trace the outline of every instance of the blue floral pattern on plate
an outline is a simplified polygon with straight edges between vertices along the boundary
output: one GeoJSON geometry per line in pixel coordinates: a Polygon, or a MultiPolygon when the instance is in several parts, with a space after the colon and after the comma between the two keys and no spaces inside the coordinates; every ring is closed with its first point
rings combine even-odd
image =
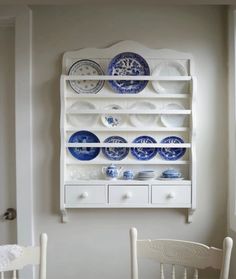
{"type": "MultiPolygon", "coordinates": [[[[100,148],[94,147],[68,147],[69,151],[76,159],[84,161],[91,160],[95,158],[99,153],[100,152],[100,148]]],[[[97,136],[94,134],[88,131],[79,131],[75,133],[69,138],[69,143],[98,143],[100,142],[97,136]]]]}
{"type": "MultiPolygon", "coordinates": [[[[158,152],[161,157],[166,160],[172,161],[180,159],[185,153],[186,152],[186,148],[158,148],[158,152]]],[[[184,140],[176,136],[171,136],[167,137],[162,140],[161,139],[161,143],[175,143],[177,144],[184,143],[184,140]]]]}
{"type": "MultiPolygon", "coordinates": [[[[156,156],[157,152],[157,148],[147,147],[134,147],[136,148],[131,148],[131,153],[136,159],[145,161],[148,160],[149,160],[156,156]]],[[[156,143],[156,140],[153,138],[149,136],[139,136],[132,142],[135,143],[144,143],[142,144],[151,143],[156,143]]]]}
{"type": "MultiPolygon", "coordinates": [[[[129,52],[125,52],[117,55],[112,59],[108,67],[108,75],[120,75],[118,76],[124,75],[131,76],[146,75],[150,75],[150,70],[148,64],[145,59],[141,56],[135,53],[129,52]]],[[[136,81],[128,80],[110,80],[109,82],[113,90],[119,93],[138,93],[144,89],[149,81],[142,81],[134,80],[136,81]]]]}
{"type": "MultiPolygon", "coordinates": [[[[102,150],[103,154],[110,160],[114,160],[116,161],[124,159],[128,154],[129,152],[129,148],[123,147],[106,147],[102,148],[102,150]]],[[[113,136],[106,138],[104,142],[107,143],[127,143],[127,141],[123,138],[119,136],[113,136]]]]}

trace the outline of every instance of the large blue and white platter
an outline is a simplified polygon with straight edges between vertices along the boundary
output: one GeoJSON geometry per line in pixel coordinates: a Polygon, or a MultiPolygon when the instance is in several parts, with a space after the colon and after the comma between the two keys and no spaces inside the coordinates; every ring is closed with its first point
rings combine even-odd
{"type": "MultiPolygon", "coordinates": [[[[70,68],[68,72],[69,75],[80,75],[78,76],[85,75],[89,75],[93,76],[98,75],[104,75],[104,73],[100,65],[94,61],[89,59],[83,59],[74,63],[70,68]]],[[[95,94],[99,92],[103,87],[104,85],[104,81],[102,80],[70,80],[69,83],[71,87],[76,93],[95,94]]]]}
{"type": "MultiPolygon", "coordinates": [[[[158,152],[161,157],[166,160],[172,161],[177,160],[184,156],[185,152],[186,152],[186,148],[175,148],[171,147],[173,148],[158,148],[158,152]]],[[[171,144],[172,143],[179,144],[184,143],[184,140],[176,136],[171,136],[167,137],[162,140],[161,139],[161,143],[167,143],[171,144]]]]}
{"type": "MultiPolygon", "coordinates": [[[[145,161],[148,160],[149,160],[156,156],[157,152],[157,148],[143,147],[134,147],[136,148],[131,148],[131,153],[136,159],[145,161]]],[[[156,140],[153,138],[149,136],[140,136],[135,139],[134,139],[133,143],[141,143],[145,145],[145,144],[150,143],[156,143],[156,140]]]]}
{"type": "MultiPolygon", "coordinates": [[[[100,148],[94,147],[68,147],[69,151],[76,159],[84,161],[91,160],[98,156],[99,152],[100,152],[100,148]]],[[[79,131],[71,135],[71,136],[69,139],[69,143],[98,143],[100,142],[97,136],[94,134],[88,131],[82,130],[83,131],[79,131]]]]}
{"type": "MultiPolygon", "coordinates": [[[[131,76],[146,75],[150,75],[150,71],[149,66],[145,59],[141,56],[135,53],[131,52],[124,52],[115,56],[111,61],[108,67],[108,75],[131,76]]],[[[145,81],[119,80],[110,80],[109,83],[114,91],[120,93],[138,93],[144,89],[149,81],[145,81]]]]}
{"type": "MultiPolygon", "coordinates": [[[[116,161],[124,159],[128,154],[129,152],[129,148],[123,147],[106,147],[102,148],[102,150],[103,154],[110,160],[114,160],[116,161]]],[[[108,143],[127,143],[127,141],[123,138],[119,136],[113,136],[109,137],[103,142],[108,143]]]]}

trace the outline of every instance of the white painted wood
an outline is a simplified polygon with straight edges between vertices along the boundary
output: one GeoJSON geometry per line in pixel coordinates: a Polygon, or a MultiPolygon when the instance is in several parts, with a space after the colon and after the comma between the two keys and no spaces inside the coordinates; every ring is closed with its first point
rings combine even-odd
{"type": "Polygon", "coordinates": [[[112,204],[148,204],[148,186],[123,186],[119,185],[117,186],[109,186],[109,203],[112,204]]]}
{"type": "Polygon", "coordinates": [[[193,279],[198,279],[198,269],[194,269],[194,272],[193,279]]]}
{"type": "MultiPolygon", "coordinates": [[[[63,57],[62,66],[62,71],[60,87],[61,91],[61,120],[60,124],[61,132],[61,165],[60,206],[63,220],[67,219],[66,208],[73,208],[175,208],[186,208],[191,209],[192,205],[191,182],[193,176],[187,177],[186,181],[180,181],[175,184],[164,183],[157,180],[145,181],[145,185],[141,185],[144,182],[135,180],[126,182],[118,180],[116,181],[109,181],[102,179],[75,181],[70,181],[68,169],[72,168],[83,169],[94,168],[99,169],[112,163],[103,156],[102,152],[94,159],[90,161],[79,161],[72,157],[68,151],[68,147],[125,147],[129,148],[134,147],[164,147],[168,148],[175,147],[192,149],[192,135],[188,141],[188,136],[186,132],[192,133],[192,105],[191,107],[194,86],[192,56],[188,54],[166,49],[162,50],[149,49],[133,41],[125,41],[104,49],[89,48],[65,53],[63,57]],[[116,54],[125,51],[130,51],[135,52],[145,57],[150,66],[151,71],[161,62],[168,60],[176,60],[181,61],[187,71],[187,75],[182,77],[138,76],[71,76],[67,75],[68,70],[73,63],[81,59],[95,59],[105,70],[109,62],[116,54]],[[191,123],[181,127],[172,128],[159,126],[155,127],[133,127],[130,125],[113,129],[109,129],[100,123],[98,123],[92,127],[81,126],[75,127],[71,127],[67,120],[68,116],[79,117],[83,115],[104,114],[103,106],[100,106],[101,102],[105,104],[113,104],[118,103],[125,106],[120,110],[114,113],[125,115],[127,117],[131,114],[159,114],[174,115],[178,114],[186,115],[186,117],[191,123]],[[141,92],[137,94],[123,94],[118,94],[112,91],[109,87],[105,86],[101,91],[96,94],[76,94],[69,85],[69,80],[148,80],[150,83],[155,80],[170,82],[174,81],[185,82],[192,85],[189,90],[185,90],[180,94],[175,93],[167,94],[160,94],[154,91],[152,86],[148,86],[141,92]],[[161,144],[158,140],[156,144],[135,144],[130,140],[124,144],[112,144],[103,142],[106,137],[113,135],[119,132],[124,132],[129,137],[131,133],[137,132],[132,137],[147,132],[155,137],[161,132],[177,132],[185,138],[185,144],[161,144]],[[100,143],[68,143],[68,139],[70,135],[79,130],[88,130],[94,132],[100,139],[100,143]],[[165,186],[168,191],[172,185],[175,189],[176,193],[172,191],[167,193],[170,200],[175,200],[175,202],[151,202],[152,194],[152,184],[156,187],[165,186]],[[89,199],[92,194],[88,192],[92,186],[99,187],[105,187],[108,199],[103,203],[84,202],[89,199]],[[138,109],[134,111],[128,109],[127,104],[131,105],[138,99],[148,101],[154,103],[157,108],[155,111],[138,109]],[[71,105],[79,100],[88,101],[97,105],[95,110],[80,110],[76,112],[70,109],[71,105]],[[164,109],[165,102],[179,102],[185,106],[185,110],[168,110],[164,109]],[[78,202],[77,194],[71,192],[68,197],[67,187],[77,187],[85,187],[83,192],[80,195],[83,202],[78,202]],[[184,190],[183,197],[178,193],[184,190]],[[177,200],[175,196],[177,192],[177,200]]],[[[169,161],[163,160],[158,156],[148,161],[139,161],[129,155],[124,160],[112,162],[118,165],[126,166],[132,169],[142,165],[157,169],[166,165],[170,165],[169,161]]],[[[188,151],[182,160],[172,161],[171,165],[176,165],[184,170],[192,168],[192,161],[188,157],[188,151]]],[[[109,111],[105,113],[113,113],[115,110],[109,111]]],[[[159,198],[156,194],[155,197],[159,198]]]]}
{"type": "Polygon", "coordinates": [[[1,279],[5,278],[4,277],[3,272],[9,271],[13,271],[13,279],[16,278],[16,270],[21,270],[25,267],[29,265],[39,265],[39,279],[46,279],[46,263],[47,243],[47,235],[44,233],[40,235],[40,245],[38,246],[33,246],[23,247],[22,245],[23,253],[21,256],[10,262],[10,264],[5,267],[0,269],[1,275],[1,279]]]}
{"type": "MultiPolygon", "coordinates": [[[[142,161],[142,165],[168,165],[171,163],[168,161],[156,159],[153,159],[149,161],[142,161]]],[[[126,160],[118,161],[115,162],[116,165],[140,165],[140,163],[139,161],[134,159],[135,158],[127,158],[126,160]]],[[[67,158],[65,164],[68,165],[90,165],[91,167],[91,162],[89,161],[77,161],[72,158],[67,158]]],[[[93,161],[93,165],[106,165],[111,163],[109,160],[109,163],[106,159],[102,159],[96,158],[93,161]]],[[[186,165],[190,164],[190,161],[184,160],[179,160],[175,161],[173,161],[172,160],[171,165],[186,165]]]]}
{"type": "MultiPolygon", "coordinates": [[[[187,272],[186,267],[194,268],[194,279],[198,279],[198,269],[204,269],[210,267],[216,269],[221,270],[220,279],[228,279],[229,268],[231,252],[232,247],[233,243],[232,239],[228,237],[225,238],[223,244],[223,249],[213,248],[215,247],[209,247],[203,244],[194,242],[178,240],[163,239],[149,240],[151,239],[143,240],[138,240],[137,231],[134,227],[130,229],[131,253],[131,274],[135,273],[138,274],[138,264],[133,266],[132,262],[138,263],[138,258],[147,258],[153,260],[162,264],[173,265],[179,265],[184,267],[183,279],[187,279],[187,272]]],[[[136,276],[135,279],[139,279],[136,276]]],[[[173,269],[172,274],[173,276],[173,269]]]]}
{"type": "Polygon", "coordinates": [[[188,81],[192,79],[192,77],[190,76],[175,76],[171,77],[159,76],[117,76],[111,75],[113,76],[107,76],[105,75],[101,76],[95,75],[97,76],[88,75],[84,75],[80,76],[74,75],[68,76],[70,75],[64,75],[64,79],[67,80],[110,80],[140,80],[159,81],[188,81]]]}
{"type": "MultiPolygon", "coordinates": [[[[91,185],[102,185],[107,184],[112,185],[122,185],[122,184],[135,186],[136,185],[143,185],[144,183],[144,181],[136,180],[138,179],[129,180],[125,180],[121,178],[113,180],[104,179],[94,180],[89,180],[89,185],[87,185],[88,187],[91,185]]],[[[161,186],[165,185],[170,186],[176,186],[187,185],[191,186],[191,181],[189,180],[180,180],[166,181],[155,179],[151,179],[153,180],[149,180],[145,181],[145,184],[148,185],[161,186]]],[[[80,185],[84,186],[84,185],[88,184],[88,180],[73,180],[71,181],[65,181],[65,184],[68,185],[80,185]]]]}
{"type": "Polygon", "coordinates": [[[171,272],[172,279],[176,279],[175,274],[176,274],[175,271],[175,265],[172,265],[172,274],[171,272]]]}
{"type": "MultiPolygon", "coordinates": [[[[160,114],[177,115],[186,115],[191,114],[191,110],[153,110],[149,111],[145,110],[139,110],[131,111],[133,110],[128,110],[122,109],[124,110],[115,111],[111,111],[107,110],[106,113],[109,114],[109,113],[116,114],[151,114],[151,115],[156,114],[160,114]]],[[[84,114],[103,114],[104,112],[103,108],[102,110],[82,110],[75,112],[76,111],[71,112],[71,111],[66,112],[66,114],[79,114],[77,115],[84,114]]]]}
{"type": "MultiPolygon", "coordinates": [[[[172,132],[188,132],[190,128],[186,127],[176,127],[172,128],[166,127],[157,127],[159,128],[151,127],[144,127],[138,128],[128,127],[120,128],[114,127],[113,130],[115,132],[127,132],[127,131],[131,133],[132,132],[172,132]]],[[[101,128],[91,127],[90,131],[93,132],[109,132],[112,131],[108,128],[101,128]]],[[[78,127],[77,129],[75,128],[69,127],[65,129],[65,132],[74,132],[78,131],[78,127]]]]}
{"type": "Polygon", "coordinates": [[[183,279],[187,279],[187,268],[185,266],[184,269],[183,279]]]}
{"type": "Polygon", "coordinates": [[[191,187],[189,186],[178,186],[180,187],[172,186],[166,186],[168,185],[162,186],[158,186],[152,185],[152,203],[155,204],[173,204],[178,205],[191,204],[191,187]]]}
{"type": "Polygon", "coordinates": [[[13,270],[12,279],[16,279],[16,270],[13,270]]]}
{"type": "Polygon", "coordinates": [[[235,127],[236,119],[236,59],[236,11],[235,6],[229,7],[228,16],[228,76],[228,94],[229,92],[228,105],[229,110],[228,119],[228,127],[229,135],[228,139],[229,150],[228,154],[229,162],[229,180],[228,203],[229,222],[229,226],[235,233],[236,231],[236,171],[235,173],[236,166],[236,162],[235,158],[236,154],[236,148],[235,144],[236,140],[236,125],[235,127]]]}
{"type": "Polygon", "coordinates": [[[233,247],[233,242],[232,238],[228,237],[227,236],[224,240],[223,245],[223,262],[222,260],[221,268],[220,279],[228,279],[229,273],[230,263],[232,247],[233,247]]]}
{"type": "Polygon", "coordinates": [[[165,279],[164,272],[164,266],[162,262],[160,265],[160,275],[161,279],[165,279]]]}
{"type": "MultiPolygon", "coordinates": [[[[13,80],[15,81],[15,118],[16,160],[16,181],[17,227],[17,238],[18,242],[24,245],[34,245],[33,222],[33,210],[32,187],[32,143],[31,110],[31,72],[32,50],[32,16],[30,8],[19,4],[18,6],[2,6],[0,10],[0,19],[4,20],[6,19],[13,22],[15,29],[15,76],[13,80]]],[[[32,269],[23,272],[25,273],[20,272],[19,277],[29,278],[33,278],[34,274],[32,269]]]]}
{"type": "Polygon", "coordinates": [[[156,147],[156,148],[160,147],[164,148],[165,147],[169,148],[173,147],[178,148],[176,147],[183,148],[190,148],[191,146],[191,145],[187,143],[182,144],[166,144],[158,143],[152,144],[146,143],[142,144],[136,143],[66,143],[65,146],[68,147],[138,147],[150,147],[148,148],[156,147]]]}
{"type": "Polygon", "coordinates": [[[31,146],[32,142],[31,131],[31,49],[32,51],[31,42],[31,27],[32,23],[31,16],[31,10],[25,6],[5,6],[0,8],[0,19],[10,19],[14,23],[15,29],[15,120],[16,150],[16,186],[17,208],[17,238],[19,242],[26,245],[29,244],[33,244],[33,220],[32,215],[33,209],[32,200],[32,179],[31,175],[32,161],[31,162],[32,153],[31,146]],[[23,160],[25,164],[21,164],[23,160]]]}
{"type": "MultiPolygon", "coordinates": [[[[187,99],[191,98],[191,95],[189,94],[167,94],[147,93],[143,94],[145,93],[140,92],[140,93],[135,95],[135,99],[181,99],[187,99]]],[[[101,92],[99,92],[96,94],[88,94],[90,95],[84,94],[73,94],[69,92],[67,92],[65,96],[65,98],[69,99],[117,99],[117,94],[107,94],[109,93],[98,94],[101,92]]],[[[132,94],[120,94],[119,97],[119,99],[132,99],[134,98],[132,94]]]]}
{"type": "Polygon", "coordinates": [[[103,185],[89,186],[84,186],[80,185],[82,186],[66,186],[65,189],[65,203],[70,205],[83,204],[89,204],[93,203],[95,204],[100,203],[105,204],[107,201],[106,188],[107,187],[103,185]]]}

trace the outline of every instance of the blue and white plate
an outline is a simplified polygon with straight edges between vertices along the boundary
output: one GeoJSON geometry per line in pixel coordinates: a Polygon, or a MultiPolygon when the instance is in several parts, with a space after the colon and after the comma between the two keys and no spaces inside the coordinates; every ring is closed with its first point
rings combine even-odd
{"type": "MultiPolygon", "coordinates": [[[[129,152],[129,148],[123,147],[106,147],[102,148],[102,150],[103,154],[110,160],[114,160],[116,161],[124,159],[128,154],[129,152]]],[[[123,138],[119,136],[113,136],[106,138],[104,142],[107,143],[127,143],[127,141],[123,138]]]]}
{"type": "MultiPolygon", "coordinates": [[[[95,158],[99,153],[100,152],[100,148],[94,147],[68,147],[69,151],[76,159],[84,161],[91,160],[95,158]]],[[[69,143],[98,143],[100,142],[97,136],[94,134],[88,131],[86,131],[82,130],[84,131],[79,131],[73,134],[72,135],[69,139],[69,143]]]]}
{"type": "MultiPolygon", "coordinates": [[[[173,148],[158,148],[158,152],[161,157],[166,160],[172,161],[177,160],[184,156],[185,152],[186,152],[186,148],[175,148],[171,147],[173,148]]],[[[179,144],[184,143],[184,140],[176,136],[171,136],[167,137],[162,140],[161,139],[161,143],[168,143],[173,144],[171,143],[179,144]]]]}
{"type": "MultiPolygon", "coordinates": [[[[69,75],[93,75],[91,76],[100,75],[104,75],[104,73],[102,69],[99,64],[94,61],[88,59],[84,59],[76,62],[71,66],[68,72],[69,75]]],[[[80,93],[93,94],[97,93],[101,90],[103,86],[105,81],[101,80],[70,80],[69,83],[71,87],[76,93],[80,93]]]]}
{"type": "MultiPolygon", "coordinates": [[[[131,153],[136,159],[141,160],[149,160],[156,156],[157,152],[157,148],[143,147],[139,147],[135,148],[131,148],[131,153]]],[[[137,137],[133,142],[134,143],[140,143],[145,145],[147,143],[156,143],[155,139],[149,136],[139,136],[141,137],[137,137]]]]}
{"type": "MultiPolygon", "coordinates": [[[[123,76],[121,75],[131,76],[146,75],[150,75],[150,70],[148,64],[145,59],[141,56],[135,53],[129,52],[125,52],[117,55],[112,59],[108,67],[108,75],[116,75],[123,76]]],[[[119,93],[138,93],[144,89],[149,81],[116,80],[110,80],[109,82],[113,90],[119,93]]]]}

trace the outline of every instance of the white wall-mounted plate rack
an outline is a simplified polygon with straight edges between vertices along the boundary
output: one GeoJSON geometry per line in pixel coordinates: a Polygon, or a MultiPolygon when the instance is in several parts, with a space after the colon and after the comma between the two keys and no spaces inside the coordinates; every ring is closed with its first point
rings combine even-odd
{"type": "Polygon", "coordinates": [[[63,222],[67,221],[67,208],[187,208],[187,221],[191,223],[193,213],[196,208],[196,177],[195,170],[196,166],[195,149],[195,104],[196,82],[193,67],[193,59],[190,54],[168,49],[149,49],[138,43],[131,41],[122,41],[108,48],[101,49],[89,48],[65,53],[63,57],[60,89],[61,97],[61,119],[60,123],[61,139],[60,172],[60,206],[63,222]],[[114,76],[106,75],[108,66],[112,58],[123,52],[133,52],[142,56],[147,62],[150,68],[150,76],[114,76]],[[181,158],[174,161],[163,160],[158,154],[152,159],[145,161],[138,160],[131,154],[130,149],[136,147],[145,147],[141,144],[133,143],[133,139],[141,135],[147,135],[156,139],[157,143],[144,144],[146,148],[186,148],[186,154],[181,158]],[[92,148],[125,147],[129,149],[127,157],[119,161],[112,161],[105,157],[101,150],[97,157],[88,161],[82,161],[73,157],[68,149],[73,148],[92,148]],[[151,169],[155,171],[156,176],[151,180],[140,181],[136,177],[132,180],[123,180],[122,176],[115,180],[108,180],[102,173],[101,169],[108,166],[112,163],[125,170],[130,169],[136,174],[140,171],[151,169]],[[108,84],[110,80],[133,80],[148,81],[147,86],[140,92],[136,94],[121,94],[114,92],[108,84]],[[67,75],[72,64],[83,59],[91,59],[100,65],[105,74],[97,76],[89,75],[67,75]],[[69,84],[70,81],[85,81],[87,80],[94,81],[101,80],[105,82],[103,88],[96,94],[75,93],[69,84]],[[151,75],[158,64],[173,61],[180,64],[185,70],[186,75],[151,75]],[[69,143],[69,139],[72,134],[84,130],[94,133],[99,139],[100,143],[69,143]],[[162,93],[156,92],[152,86],[153,81],[168,83],[185,83],[184,91],[180,92],[173,91],[162,93]],[[126,120],[124,124],[118,127],[105,127],[100,118],[105,114],[123,115],[126,120]],[[170,116],[181,115],[186,118],[184,124],[179,127],[167,127],[159,120],[162,115],[170,116]],[[155,116],[157,120],[152,125],[134,126],[129,120],[131,115],[155,116]],[[168,181],[159,179],[162,172],[169,168],[175,168],[183,174],[183,180],[172,180],[168,181]],[[140,109],[129,109],[134,103],[143,101],[155,104],[156,110],[140,109]],[[70,110],[74,103],[86,101],[97,108],[93,110],[89,109],[70,110]],[[78,120],[78,125],[72,124],[68,120],[72,117],[95,117],[94,122],[90,125],[78,120]],[[160,143],[161,139],[168,136],[178,136],[184,139],[184,143],[160,143]],[[120,136],[126,139],[127,143],[104,143],[104,139],[111,136],[120,136]],[[172,102],[181,105],[184,109],[169,110],[164,107],[172,102]],[[117,104],[123,108],[119,110],[104,110],[105,106],[117,104]]]}

